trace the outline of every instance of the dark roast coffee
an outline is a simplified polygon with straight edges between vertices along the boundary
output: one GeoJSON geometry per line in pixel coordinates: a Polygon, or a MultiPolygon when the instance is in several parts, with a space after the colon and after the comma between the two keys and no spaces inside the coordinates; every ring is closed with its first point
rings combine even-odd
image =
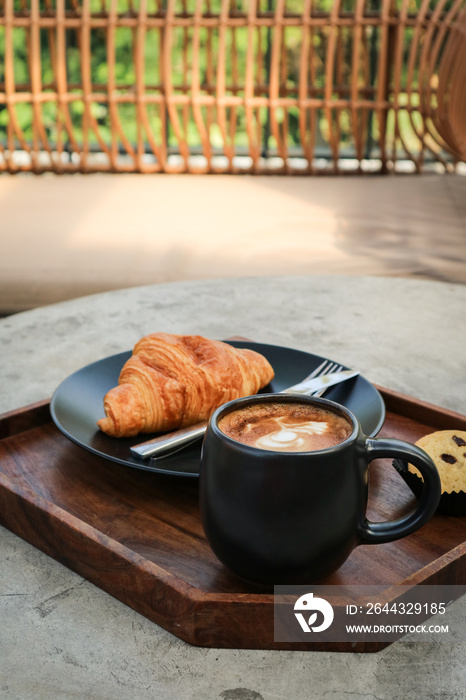
{"type": "Polygon", "coordinates": [[[226,435],[244,444],[267,450],[285,452],[306,452],[320,450],[339,444],[348,438],[352,432],[352,425],[345,416],[311,404],[283,402],[255,403],[233,411],[220,418],[217,426],[226,435]]]}

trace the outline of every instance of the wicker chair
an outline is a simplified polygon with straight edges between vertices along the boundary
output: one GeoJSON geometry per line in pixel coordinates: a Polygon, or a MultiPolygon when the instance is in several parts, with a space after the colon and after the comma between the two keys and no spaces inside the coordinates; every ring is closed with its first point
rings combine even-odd
{"type": "Polygon", "coordinates": [[[466,158],[466,0],[166,0],[0,0],[0,171],[102,172],[283,173],[305,174],[378,171],[384,173],[409,167],[419,172],[433,164],[449,171],[466,158]],[[127,62],[123,76],[120,70],[120,53],[127,62]]]}

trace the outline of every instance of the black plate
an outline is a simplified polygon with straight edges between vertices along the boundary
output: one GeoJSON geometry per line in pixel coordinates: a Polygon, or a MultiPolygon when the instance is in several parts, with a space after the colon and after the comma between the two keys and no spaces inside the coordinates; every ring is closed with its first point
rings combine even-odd
{"type": "MultiPolygon", "coordinates": [[[[51,403],[51,415],[56,425],[69,439],[88,450],[106,459],[134,468],[183,476],[199,476],[200,442],[163,460],[141,461],[131,455],[130,446],[151,438],[151,434],[144,434],[131,438],[111,438],[97,428],[96,422],[104,416],[103,399],[106,393],[117,384],[122,365],[131,357],[131,352],[124,352],[93,363],[79,370],[62,382],[53,395],[51,403]]],[[[321,364],[325,358],[290,348],[242,341],[230,341],[231,345],[240,348],[250,348],[262,354],[269,360],[275,371],[275,379],[260,393],[271,393],[278,392],[299,382],[321,364]]],[[[385,407],[382,396],[362,375],[348,381],[330,388],[324,396],[348,407],[358,418],[366,435],[373,437],[379,432],[385,417],[385,407]]]]}

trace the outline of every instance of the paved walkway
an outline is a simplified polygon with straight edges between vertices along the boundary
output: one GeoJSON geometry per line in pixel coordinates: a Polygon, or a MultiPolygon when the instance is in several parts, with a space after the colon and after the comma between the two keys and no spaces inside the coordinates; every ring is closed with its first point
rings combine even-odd
{"type": "Polygon", "coordinates": [[[308,177],[145,175],[0,176],[0,313],[9,313],[92,293],[124,287],[190,279],[285,274],[336,274],[416,277],[466,283],[466,176],[428,175],[418,176],[308,177]]]}

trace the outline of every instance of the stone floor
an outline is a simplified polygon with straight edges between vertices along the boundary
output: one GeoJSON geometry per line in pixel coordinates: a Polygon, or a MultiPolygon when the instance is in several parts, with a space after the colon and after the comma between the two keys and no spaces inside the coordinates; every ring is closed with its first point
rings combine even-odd
{"type": "Polygon", "coordinates": [[[287,274],[335,274],[415,277],[466,283],[466,176],[429,174],[423,175],[316,177],[145,175],[0,176],[0,314],[7,314],[92,293],[125,287],[190,279],[287,274]]]}

